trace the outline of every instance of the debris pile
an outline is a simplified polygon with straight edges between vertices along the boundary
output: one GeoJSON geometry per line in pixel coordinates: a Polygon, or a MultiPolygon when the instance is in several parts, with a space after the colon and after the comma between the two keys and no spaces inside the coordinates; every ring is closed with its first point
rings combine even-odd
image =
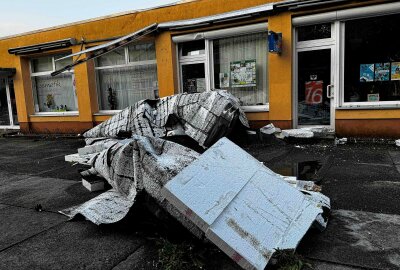
{"type": "Polygon", "coordinates": [[[262,134],[269,135],[276,135],[274,136],[280,139],[291,138],[299,138],[303,139],[316,138],[324,138],[335,133],[332,129],[325,127],[311,127],[295,129],[291,129],[281,130],[280,128],[276,128],[273,124],[269,124],[259,129],[262,134]]]}
{"type": "MultiPolygon", "coordinates": [[[[159,207],[164,209],[197,237],[202,238],[206,237],[245,269],[264,269],[276,249],[295,249],[300,240],[311,226],[322,229],[327,226],[327,213],[330,208],[329,198],[317,192],[321,189],[312,182],[285,177],[273,172],[238,146],[225,138],[238,125],[248,127],[247,120],[236,98],[223,90],[196,94],[182,94],[155,100],[144,100],[124,110],[100,125],[85,133],[87,146],[78,150],[77,154],[66,156],[67,161],[77,162],[92,166],[81,174],[91,187],[90,178],[94,184],[99,179],[104,179],[112,188],[86,203],[60,211],[71,218],[79,214],[96,224],[114,223],[124,218],[140,193],[146,193],[156,201],[159,207]],[[166,141],[165,136],[186,134],[207,149],[202,155],[191,149],[171,141],[166,141]]],[[[265,128],[265,132],[272,132],[275,127],[265,128]]]]}

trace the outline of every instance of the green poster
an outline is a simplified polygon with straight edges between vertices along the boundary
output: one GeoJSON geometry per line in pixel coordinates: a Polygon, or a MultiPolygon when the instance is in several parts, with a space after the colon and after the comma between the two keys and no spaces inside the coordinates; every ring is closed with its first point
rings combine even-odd
{"type": "Polygon", "coordinates": [[[255,59],[253,60],[238,61],[232,62],[230,63],[231,81],[231,87],[252,87],[256,86],[256,61],[255,59]]]}

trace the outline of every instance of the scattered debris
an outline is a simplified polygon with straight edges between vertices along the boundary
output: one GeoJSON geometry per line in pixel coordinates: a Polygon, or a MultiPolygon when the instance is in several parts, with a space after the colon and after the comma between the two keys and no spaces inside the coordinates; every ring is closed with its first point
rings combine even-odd
{"type": "Polygon", "coordinates": [[[281,129],[280,128],[276,128],[272,123],[270,124],[269,124],[261,128],[260,127],[260,131],[262,134],[271,135],[276,133],[280,133],[281,131],[281,129]]]}
{"type": "MultiPolygon", "coordinates": [[[[330,199],[319,193],[320,187],[309,181],[304,181],[286,177],[276,174],[235,144],[223,137],[231,132],[238,125],[248,127],[247,120],[236,98],[224,91],[213,91],[204,93],[182,94],[157,100],[145,100],[139,102],[85,133],[86,146],[78,150],[78,154],[65,156],[66,161],[77,162],[92,166],[88,170],[81,172],[83,183],[90,191],[101,187],[99,179],[104,179],[111,185],[111,189],[83,204],[59,212],[72,218],[79,214],[96,224],[107,224],[116,222],[124,218],[140,192],[152,198],[158,206],[167,212],[184,226],[196,237],[200,239],[207,238],[245,269],[264,269],[276,249],[295,249],[300,240],[311,226],[324,230],[328,222],[327,215],[330,208],[330,199]],[[194,139],[201,147],[211,147],[201,155],[195,151],[179,144],[160,138],[168,135],[179,136],[185,134],[194,139]]],[[[264,127],[265,135],[274,129],[274,134],[284,134],[272,125],[264,127]]]]}
{"type": "Polygon", "coordinates": [[[348,141],[348,139],[346,138],[339,138],[341,139],[336,138],[335,141],[335,145],[343,145],[347,143],[348,141]]]}
{"type": "Polygon", "coordinates": [[[308,129],[289,129],[285,130],[282,130],[282,135],[286,138],[292,137],[293,138],[313,138],[314,136],[314,132],[308,129]]]}
{"type": "Polygon", "coordinates": [[[282,132],[280,135],[279,133],[275,134],[277,138],[303,138],[307,139],[312,138],[326,138],[329,136],[334,134],[334,132],[332,129],[325,127],[307,127],[309,128],[290,129],[282,130],[282,132]]]}
{"type": "Polygon", "coordinates": [[[204,232],[207,238],[245,269],[264,269],[276,249],[294,249],[313,223],[318,223],[315,227],[324,228],[327,221],[324,215],[324,208],[330,209],[329,198],[319,193],[308,191],[301,191],[282,180],[283,177],[273,172],[239,147],[224,137],[204,153],[196,160],[165,185],[162,191],[163,196],[174,206],[204,232]]]}
{"type": "Polygon", "coordinates": [[[400,139],[399,139],[395,141],[396,146],[400,147],[400,139]]]}
{"type": "Polygon", "coordinates": [[[82,178],[82,185],[91,192],[100,191],[105,189],[105,180],[99,177],[100,178],[94,179],[86,179],[82,178]]]}

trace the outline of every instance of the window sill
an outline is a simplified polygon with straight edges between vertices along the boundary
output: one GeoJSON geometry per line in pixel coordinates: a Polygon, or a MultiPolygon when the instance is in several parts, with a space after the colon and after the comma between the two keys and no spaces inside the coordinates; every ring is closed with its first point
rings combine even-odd
{"type": "Polygon", "coordinates": [[[244,112],[248,113],[253,112],[269,112],[269,104],[265,105],[261,105],[249,106],[241,106],[241,108],[242,108],[244,112]]]}
{"type": "Polygon", "coordinates": [[[54,117],[71,116],[79,116],[79,112],[75,111],[70,111],[72,112],[37,112],[34,114],[30,115],[30,117],[54,117]]]}
{"type": "Polygon", "coordinates": [[[373,109],[371,110],[388,109],[400,109],[400,103],[389,103],[391,104],[379,103],[374,104],[368,103],[370,104],[346,104],[336,107],[337,110],[368,110],[373,109]]]}

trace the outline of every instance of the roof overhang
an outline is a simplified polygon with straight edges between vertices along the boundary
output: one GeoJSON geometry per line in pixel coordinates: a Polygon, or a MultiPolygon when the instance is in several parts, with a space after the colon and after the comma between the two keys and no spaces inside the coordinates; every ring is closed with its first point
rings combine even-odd
{"type": "Polygon", "coordinates": [[[38,53],[41,52],[57,49],[67,48],[76,44],[77,44],[76,40],[73,38],[70,38],[66,39],[54,41],[43,43],[25,46],[21,47],[11,48],[8,50],[9,54],[21,55],[38,53]]]}
{"type": "Polygon", "coordinates": [[[274,6],[271,2],[270,4],[266,4],[249,8],[239,10],[215,15],[186,20],[175,21],[162,23],[159,24],[159,28],[162,29],[175,30],[179,30],[210,25],[230,21],[244,19],[260,15],[261,13],[270,12],[274,10],[274,6]]]}
{"type": "Polygon", "coordinates": [[[286,0],[288,1],[275,2],[244,9],[224,13],[220,14],[192,19],[160,23],[160,24],[155,23],[151,25],[126,36],[117,39],[107,43],[73,54],[67,56],[56,60],[56,61],[71,57],[89,53],[89,56],[76,61],[72,64],[65,67],[52,73],[52,76],[54,76],[72,68],[72,67],[103,55],[117,49],[130,43],[152,32],[159,30],[180,30],[213,25],[229,21],[233,21],[260,16],[270,12],[297,9],[329,4],[333,4],[339,2],[344,2],[350,0],[286,0]]]}
{"type": "Polygon", "coordinates": [[[16,69],[14,68],[0,68],[0,77],[2,78],[7,77],[11,77],[15,75],[16,73],[16,69]]]}

